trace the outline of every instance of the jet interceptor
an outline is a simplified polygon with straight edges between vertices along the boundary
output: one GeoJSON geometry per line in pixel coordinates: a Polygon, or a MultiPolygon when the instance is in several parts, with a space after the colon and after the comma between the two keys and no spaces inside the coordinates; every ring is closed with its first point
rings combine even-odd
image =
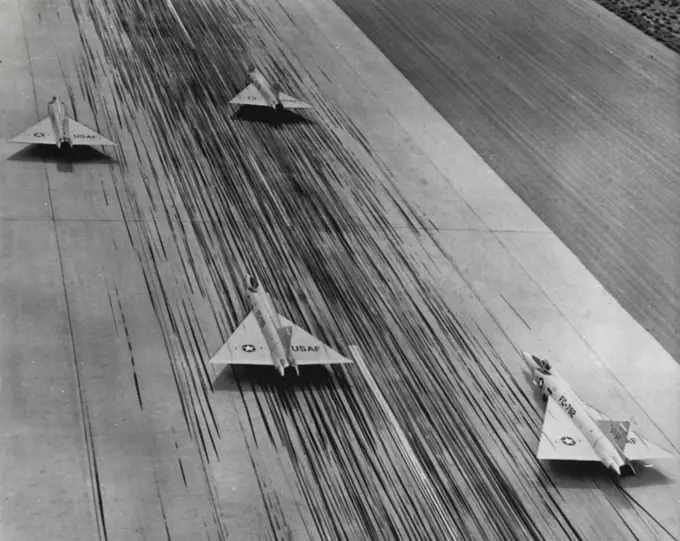
{"type": "Polygon", "coordinates": [[[14,143],[56,145],[60,150],[64,144],[67,148],[77,145],[90,145],[115,146],[116,144],[84,125],[67,116],[65,105],[56,95],[48,104],[48,116],[10,141],[14,143]]]}
{"type": "Polygon", "coordinates": [[[270,296],[255,277],[249,275],[246,279],[247,294],[252,310],[209,363],[215,365],[239,364],[246,365],[273,365],[283,377],[286,367],[293,367],[298,376],[300,366],[309,365],[354,363],[349,359],[344,357],[277,312],[270,296]]]}
{"type": "Polygon", "coordinates": [[[229,102],[233,104],[269,107],[277,111],[281,111],[284,109],[292,109],[311,108],[312,106],[293,97],[282,92],[278,84],[270,85],[263,75],[257,69],[251,68],[248,74],[249,79],[251,82],[247,87],[229,102]]]}
{"type": "Polygon", "coordinates": [[[527,353],[523,353],[523,360],[533,375],[533,384],[540,388],[544,399],[548,403],[537,454],[538,459],[549,460],[599,461],[619,475],[636,473],[630,461],[651,459],[674,458],[671,454],[631,431],[631,421],[613,421],[600,412],[582,402],[571,389],[564,379],[548,361],[527,353]]]}

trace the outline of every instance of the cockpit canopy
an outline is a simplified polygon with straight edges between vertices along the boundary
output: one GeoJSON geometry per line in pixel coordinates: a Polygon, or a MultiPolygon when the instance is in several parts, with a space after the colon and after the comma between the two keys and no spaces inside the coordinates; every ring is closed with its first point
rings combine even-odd
{"type": "Polygon", "coordinates": [[[255,293],[259,288],[260,287],[259,282],[256,277],[252,276],[253,275],[248,275],[246,280],[247,284],[247,289],[252,292],[255,293]]]}
{"type": "Polygon", "coordinates": [[[539,370],[545,374],[550,374],[552,369],[552,368],[550,364],[547,360],[538,358],[538,357],[532,355],[533,360],[535,361],[537,365],[539,370]]]}

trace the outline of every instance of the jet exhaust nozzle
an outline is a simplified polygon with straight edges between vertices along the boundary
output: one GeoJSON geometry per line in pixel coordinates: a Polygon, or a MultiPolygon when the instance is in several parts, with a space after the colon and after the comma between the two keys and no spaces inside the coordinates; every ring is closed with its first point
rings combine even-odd
{"type": "Polygon", "coordinates": [[[57,143],[57,145],[58,149],[71,150],[72,148],[72,144],[70,139],[68,138],[61,138],[57,143]]]}
{"type": "Polygon", "coordinates": [[[636,476],[636,472],[634,468],[630,462],[625,463],[620,469],[620,475],[626,477],[636,476]]]}
{"type": "Polygon", "coordinates": [[[608,468],[614,472],[617,476],[621,476],[621,471],[620,467],[614,462],[612,461],[607,464],[608,468]]]}

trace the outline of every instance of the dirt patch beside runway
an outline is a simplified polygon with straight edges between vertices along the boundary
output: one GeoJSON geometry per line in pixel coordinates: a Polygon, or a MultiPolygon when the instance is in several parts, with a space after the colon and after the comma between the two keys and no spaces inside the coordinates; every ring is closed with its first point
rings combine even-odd
{"type": "Polygon", "coordinates": [[[648,35],[662,43],[675,52],[680,53],[680,0],[644,0],[640,1],[624,0],[596,0],[599,4],[648,35]]]}

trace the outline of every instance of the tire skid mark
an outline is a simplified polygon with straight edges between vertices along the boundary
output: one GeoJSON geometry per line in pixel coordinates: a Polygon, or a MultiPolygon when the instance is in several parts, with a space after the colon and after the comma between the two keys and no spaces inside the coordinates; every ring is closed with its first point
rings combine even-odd
{"type": "MultiPolygon", "coordinates": [[[[368,525],[375,519],[375,508],[364,509],[362,501],[372,493],[371,484],[366,485],[356,473],[355,466],[359,461],[359,457],[346,454],[349,450],[338,444],[326,446],[322,449],[312,449],[308,446],[313,444],[316,438],[312,436],[314,432],[309,432],[310,412],[303,415],[296,415],[294,419],[305,419],[305,422],[296,423],[300,432],[299,439],[299,445],[306,449],[305,456],[309,459],[309,463],[315,474],[316,484],[320,486],[320,498],[325,501],[327,511],[323,514],[324,518],[336,516],[334,510],[340,506],[329,501],[333,499],[332,492],[327,494],[323,487],[333,487],[341,478],[352,483],[346,488],[352,506],[355,510],[355,516],[372,517],[368,525]],[[341,463],[328,462],[326,459],[330,454],[343,457],[341,463]],[[330,471],[339,471],[339,478],[330,476],[330,471]]],[[[383,504],[390,499],[390,494],[386,493],[380,498],[375,499],[383,504]]],[[[303,455],[292,455],[297,457],[293,462],[299,466],[304,460],[303,455]]],[[[311,419],[315,419],[326,410],[321,407],[311,419]]],[[[323,424],[320,419],[313,421],[318,430],[323,424]]],[[[391,513],[390,517],[401,517],[400,513],[391,513]]],[[[367,459],[371,461],[375,460],[374,455],[368,455],[367,459]]],[[[407,507],[403,516],[408,516],[409,512],[407,507]]],[[[375,528],[380,528],[381,524],[375,524],[375,528]]],[[[413,536],[403,536],[404,540],[413,536]]],[[[386,512],[381,516],[389,516],[386,512]]],[[[344,526],[345,522],[338,522],[344,526]]],[[[325,404],[329,407],[332,403],[325,404]]]]}
{"type": "Polygon", "coordinates": [[[114,289],[120,316],[127,344],[129,356],[133,374],[133,379],[140,409],[143,409],[143,403],[138,378],[131,338],[125,316],[117,285],[114,289]]]}
{"type": "Polygon", "coordinates": [[[239,420],[245,439],[246,445],[249,451],[249,455],[260,491],[270,528],[270,532],[276,539],[293,540],[292,533],[287,525],[285,517],[279,501],[278,495],[269,482],[267,470],[267,466],[262,457],[259,448],[258,439],[252,415],[246,407],[246,412],[250,428],[250,432],[243,430],[243,426],[240,419],[239,420]]]}
{"type": "Polygon", "coordinates": [[[159,485],[157,475],[154,469],[154,481],[156,489],[156,494],[158,501],[164,526],[165,534],[167,541],[171,541],[172,537],[169,529],[168,520],[163,499],[163,495],[159,485]]]}

